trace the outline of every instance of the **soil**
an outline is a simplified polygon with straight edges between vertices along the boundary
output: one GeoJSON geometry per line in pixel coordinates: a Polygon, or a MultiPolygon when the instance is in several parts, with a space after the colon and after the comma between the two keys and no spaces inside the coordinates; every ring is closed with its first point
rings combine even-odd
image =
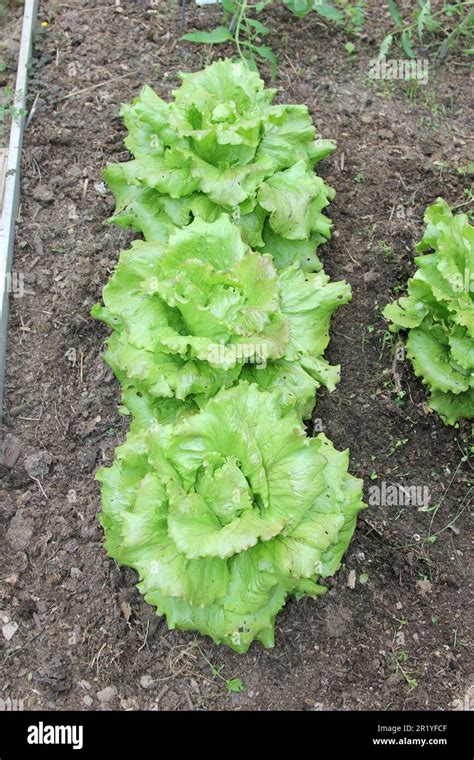
{"type": "MultiPolygon", "coordinates": [[[[411,506],[370,506],[363,513],[340,572],[327,582],[328,593],[316,600],[290,601],[278,618],[275,650],[253,645],[248,655],[238,655],[200,636],[170,630],[136,592],[134,572],[120,568],[106,556],[96,515],[101,506],[94,472],[111,458],[127,429],[126,419],[118,415],[119,387],[100,356],[107,330],[88,316],[130,235],[105,224],[114,204],[100,177],[106,161],[127,159],[118,105],[131,99],[146,81],[166,99],[178,82],[178,70],[194,70],[232,48],[207,49],[180,41],[178,3],[124,2],[118,10],[112,0],[76,0],[72,3],[42,2],[32,70],[31,101],[38,94],[37,107],[25,136],[21,207],[14,268],[23,278],[25,292],[11,299],[4,415],[0,526],[2,635],[0,697],[21,698],[26,709],[264,710],[465,709],[473,699],[473,668],[469,656],[469,516],[472,470],[465,455],[471,426],[447,427],[427,409],[424,390],[406,361],[395,362],[380,309],[400,291],[413,270],[413,249],[422,232],[423,209],[440,194],[455,206],[466,202],[469,127],[473,122],[467,65],[453,53],[440,65],[430,64],[428,85],[369,81],[367,71],[390,20],[381,2],[369,1],[367,22],[353,57],[343,49],[348,35],[313,16],[298,21],[284,10],[272,12],[273,46],[279,55],[278,100],[307,104],[321,135],[337,139],[338,151],[320,164],[319,172],[338,192],[329,210],[337,231],[321,253],[328,274],[351,282],[354,300],[334,317],[329,359],[342,364],[342,382],[333,394],[321,394],[315,415],[337,448],[350,448],[352,472],[365,479],[367,496],[372,485],[427,486],[436,514],[411,506]],[[240,678],[242,692],[229,694],[226,680],[240,678]]],[[[213,8],[187,10],[186,29],[209,28],[213,8]]]]}
{"type": "Polygon", "coordinates": [[[23,14],[22,8],[16,6],[6,9],[0,0],[0,151],[6,149],[8,144],[15,82],[17,66],[17,61],[20,44],[23,14]]]}

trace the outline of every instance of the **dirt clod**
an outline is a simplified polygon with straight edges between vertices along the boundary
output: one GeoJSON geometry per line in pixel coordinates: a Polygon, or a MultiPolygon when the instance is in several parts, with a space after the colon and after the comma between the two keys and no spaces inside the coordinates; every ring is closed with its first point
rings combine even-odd
{"type": "Polygon", "coordinates": [[[50,453],[46,451],[38,451],[29,455],[25,458],[24,467],[29,476],[33,478],[43,478],[49,471],[50,466],[52,462],[52,457],[50,453]]]}
{"type": "Polygon", "coordinates": [[[25,551],[30,547],[31,541],[34,531],[34,529],[32,521],[23,515],[21,507],[15,514],[11,520],[8,528],[6,532],[6,539],[12,548],[18,551],[25,551]]]}

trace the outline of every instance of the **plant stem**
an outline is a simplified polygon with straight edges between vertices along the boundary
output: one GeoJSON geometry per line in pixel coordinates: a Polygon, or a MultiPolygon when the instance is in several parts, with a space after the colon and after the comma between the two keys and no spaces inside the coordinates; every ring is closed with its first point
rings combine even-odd
{"type": "Polygon", "coordinates": [[[469,25],[469,23],[474,21],[474,11],[470,11],[463,20],[448,36],[444,41],[437,56],[440,60],[444,58],[447,53],[449,46],[449,41],[462,33],[463,29],[469,25]]]}
{"type": "MultiPolygon", "coordinates": [[[[405,31],[408,31],[413,29],[417,26],[418,22],[417,20],[410,24],[392,32],[393,35],[401,34],[405,31]]],[[[459,10],[465,6],[471,6],[473,0],[464,0],[456,4],[455,10],[459,10]]],[[[430,18],[434,18],[446,12],[444,7],[430,14],[430,18]]],[[[472,14],[470,12],[461,23],[460,26],[463,26],[472,14]]],[[[458,26],[454,31],[459,28],[458,26]]]]}
{"type": "Polygon", "coordinates": [[[243,58],[242,50],[241,49],[240,36],[242,21],[245,15],[247,8],[248,4],[248,0],[241,0],[240,10],[236,26],[235,37],[234,37],[238,52],[239,56],[243,58]]]}
{"type": "Polygon", "coordinates": [[[180,0],[181,9],[180,24],[180,33],[182,34],[184,31],[185,24],[186,8],[186,0],[180,0]]]}

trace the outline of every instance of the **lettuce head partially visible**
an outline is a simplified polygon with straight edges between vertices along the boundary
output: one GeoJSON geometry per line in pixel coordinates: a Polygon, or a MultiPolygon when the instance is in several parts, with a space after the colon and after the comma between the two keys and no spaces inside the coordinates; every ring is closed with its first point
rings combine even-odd
{"type": "Polygon", "coordinates": [[[284,409],[294,407],[302,418],[309,417],[314,405],[316,390],[322,385],[332,391],[339,379],[339,366],[331,366],[322,356],[329,342],[329,330],[332,313],[351,298],[350,286],[344,282],[330,282],[324,272],[307,273],[296,263],[277,271],[271,256],[253,251],[242,239],[240,230],[225,214],[212,224],[197,218],[188,226],[173,233],[167,243],[136,241],[129,250],[122,252],[117,268],[103,292],[104,306],[96,305],[92,313],[113,329],[105,357],[124,387],[124,403],[134,415],[137,411],[148,422],[154,418],[164,422],[173,420],[175,414],[187,413],[193,403],[199,407],[222,388],[229,387],[245,378],[257,384],[263,389],[277,392],[284,409]]]}
{"type": "Polygon", "coordinates": [[[318,271],[321,267],[315,249],[331,235],[331,221],[322,213],[335,193],[313,170],[316,163],[335,149],[334,142],[318,139],[306,105],[272,105],[276,90],[266,88],[258,75],[241,62],[221,60],[194,74],[181,74],[182,84],[170,103],[164,101],[147,85],[132,104],[122,106],[121,113],[128,131],[125,144],[134,157],[130,162],[108,165],[104,176],[116,199],[116,211],[111,220],[123,227],[130,227],[143,234],[145,240],[165,242],[175,226],[185,227],[196,216],[212,223],[224,211],[241,227],[243,238],[251,247],[274,255],[276,266],[284,266],[299,260],[307,270],[318,271]]]}
{"type": "Polygon", "coordinates": [[[135,568],[141,578],[138,588],[159,615],[166,615],[168,627],[199,631],[239,652],[245,652],[254,639],[269,647],[274,645],[274,622],[288,595],[315,597],[325,590],[317,580],[335,573],[352,536],[358,511],[362,508],[362,482],[347,473],[348,452],[338,453],[323,434],[310,440],[294,412],[283,412],[277,396],[244,382],[231,389],[220,391],[200,412],[172,425],[155,424],[148,429],[131,435],[117,451],[113,466],[99,471],[103,506],[100,518],[105,531],[107,552],[121,564],[135,568]]]}
{"type": "Polygon", "coordinates": [[[382,314],[392,322],[391,331],[408,330],[407,354],[413,364],[414,372],[430,388],[429,405],[449,424],[454,424],[461,418],[474,419],[474,229],[464,214],[454,215],[446,202],[440,198],[425,211],[426,230],[416,249],[421,255],[415,258],[418,269],[408,283],[408,295],[387,306],[382,314]]]}

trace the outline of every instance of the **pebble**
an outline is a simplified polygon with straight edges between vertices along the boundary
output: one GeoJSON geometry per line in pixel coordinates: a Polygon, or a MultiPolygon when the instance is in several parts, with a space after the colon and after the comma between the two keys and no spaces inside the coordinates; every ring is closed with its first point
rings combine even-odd
{"type": "Polygon", "coordinates": [[[20,453],[21,447],[20,441],[16,437],[9,433],[5,435],[1,448],[0,457],[0,464],[10,468],[14,466],[20,453]]]}
{"type": "Polygon", "coordinates": [[[118,689],[114,686],[108,686],[103,689],[96,694],[98,700],[102,703],[106,703],[112,700],[116,695],[118,689]]]}
{"type": "Polygon", "coordinates": [[[29,546],[34,532],[32,523],[26,518],[22,514],[21,510],[18,510],[10,521],[10,524],[6,533],[6,539],[13,549],[20,551],[26,550],[29,546]]]}
{"type": "Polygon", "coordinates": [[[351,589],[355,589],[356,579],[356,575],[355,570],[351,569],[348,575],[347,582],[347,587],[351,589]]]}
{"type": "Polygon", "coordinates": [[[7,641],[10,641],[17,631],[19,626],[16,622],[10,621],[2,626],[2,633],[4,637],[7,641]]]}

